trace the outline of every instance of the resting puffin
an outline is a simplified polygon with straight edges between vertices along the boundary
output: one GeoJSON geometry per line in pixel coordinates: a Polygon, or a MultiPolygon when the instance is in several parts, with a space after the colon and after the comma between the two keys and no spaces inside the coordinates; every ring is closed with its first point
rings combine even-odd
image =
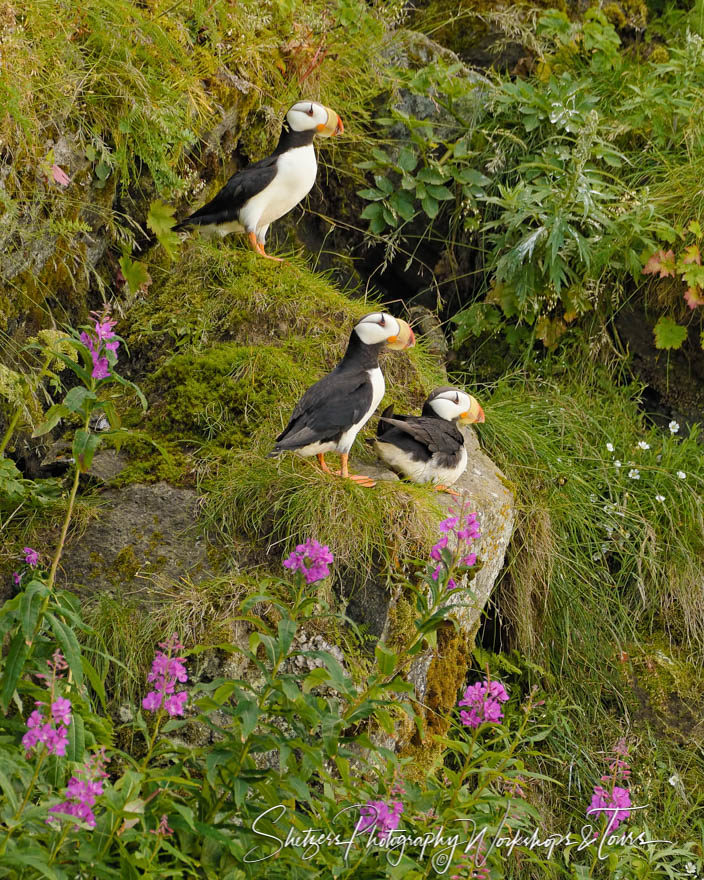
{"type": "Polygon", "coordinates": [[[446,487],[455,483],[466,469],[467,457],[463,435],[456,424],[468,424],[485,421],[484,412],[476,399],[462,391],[451,387],[442,387],[434,390],[424,403],[421,416],[393,415],[393,407],[389,406],[383,412],[378,425],[376,438],[372,442],[380,459],[391,469],[416,483],[435,483],[436,490],[457,494],[446,487]]]}
{"type": "Polygon", "coordinates": [[[213,199],[174,227],[175,231],[192,226],[200,226],[224,237],[231,232],[246,232],[252,249],[270,260],[282,260],[265,253],[264,244],[269,225],[296,206],[310,191],[316,179],[317,163],[313,142],[314,135],[332,136],[344,133],[343,123],[336,112],[318,103],[310,101],[299,101],[288,110],[277,148],[272,155],[236,172],[213,199]]]}
{"type": "Polygon", "coordinates": [[[362,475],[353,475],[348,472],[348,454],[356,436],[372,415],[384,396],[385,382],[378,363],[379,353],[384,346],[397,350],[408,349],[416,343],[413,331],[407,323],[386,313],[377,312],[365,316],[353,328],[345,355],[338,365],[328,374],[308,389],[295,407],[288,425],[277,438],[271,457],[290,450],[304,456],[316,455],[323,472],[332,473],[324,458],[326,453],[339,452],[341,460],[341,469],[337,474],[368,487],[375,486],[374,480],[362,475]]]}

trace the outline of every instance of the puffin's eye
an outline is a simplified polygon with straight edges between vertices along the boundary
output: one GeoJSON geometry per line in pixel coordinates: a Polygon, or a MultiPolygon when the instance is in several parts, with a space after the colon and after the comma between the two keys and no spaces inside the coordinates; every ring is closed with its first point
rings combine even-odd
{"type": "Polygon", "coordinates": [[[384,315],[382,315],[380,320],[379,325],[383,327],[386,323],[384,315]]]}
{"type": "Polygon", "coordinates": [[[458,404],[459,404],[459,396],[457,392],[455,395],[455,403],[458,404]]]}
{"type": "Polygon", "coordinates": [[[314,114],[314,111],[312,103],[310,107],[306,112],[308,116],[309,115],[311,118],[314,114]]]}

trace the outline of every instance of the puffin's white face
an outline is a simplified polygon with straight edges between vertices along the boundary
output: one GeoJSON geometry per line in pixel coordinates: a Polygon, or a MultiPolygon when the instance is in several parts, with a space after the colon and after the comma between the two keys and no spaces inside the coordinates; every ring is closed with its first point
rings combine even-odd
{"type": "Polygon", "coordinates": [[[454,389],[445,389],[430,400],[429,405],[438,416],[449,421],[458,421],[462,424],[480,423],[485,421],[484,411],[476,399],[462,391],[454,389]]]}
{"type": "Polygon", "coordinates": [[[299,101],[290,108],[286,115],[286,119],[291,130],[298,132],[308,131],[312,130],[322,136],[331,136],[344,133],[344,128],[341,120],[336,112],[318,103],[310,101],[299,101]]]}
{"type": "Polygon", "coordinates": [[[363,343],[367,345],[376,345],[384,342],[392,349],[403,349],[411,347],[415,344],[415,337],[411,328],[404,320],[398,319],[387,313],[372,313],[361,319],[354,328],[354,331],[363,343]]]}

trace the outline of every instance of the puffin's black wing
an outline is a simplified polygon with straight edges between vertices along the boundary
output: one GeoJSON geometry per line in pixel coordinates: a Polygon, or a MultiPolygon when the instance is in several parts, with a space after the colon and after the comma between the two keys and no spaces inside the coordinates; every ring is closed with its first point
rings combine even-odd
{"type": "MultiPolygon", "coordinates": [[[[455,424],[449,421],[441,419],[421,417],[413,417],[391,418],[382,415],[381,419],[398,431],[409,436],[418,443],[425,447],[430,454],[437,453],[452,454],[457,452],[464,444],[464,438],[455,424]]],[[[383,442],[394,442],[390,431],[383,436],[383,442]]]]}
{"type": "Polygon", "coordinates": [[[373,394],[372,384],[367,371],[340,371],[334,370],[308,389],[295,407],[288,425],[277,438],[273,454],[283,450],[297,449],[313,443],[334,441],[345,431],[359,422],[371,407],[373,394]]]}
{"type": "Polygon", "coordinates": [[[236,172],[231,177],[213,199],[174,227],[177,230],[193,225],[221,224],[236,221],[240,210],[247,201],[267,187],[275,178],[277,171],[276,163],[279,156],[273,155],[236,172]]]}

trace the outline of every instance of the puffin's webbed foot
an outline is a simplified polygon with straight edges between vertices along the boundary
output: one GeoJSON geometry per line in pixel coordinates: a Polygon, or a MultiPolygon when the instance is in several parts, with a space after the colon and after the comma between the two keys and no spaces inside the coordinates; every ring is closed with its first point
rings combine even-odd
{"type": "Polygon", "coordinates": [[[440,492],[441,491],[451,495],[455,498],[459,498],[461,493],[456,492],[448,487],[442,484],[438,484],[434,486],[434,491],[440,492]]]}
{"type": "Polygon", "coordinates": [[[255,232],[249,232],[247,236],[252,250],[264,257],[270,260],[283,263],[284,262],[283,258],[275,257],[266,253],[263,245],[257,239],[255,232]]]}
{"type": "Polygon", "coordinates": [[[348,470],[348,454],[344,453],[341,453],[341,470],[336,473],[344,478],[349,479],[364,487],[371,488],[376,485],[376,481],[365,475],[360,475],[350,474],[348,470]]]}

